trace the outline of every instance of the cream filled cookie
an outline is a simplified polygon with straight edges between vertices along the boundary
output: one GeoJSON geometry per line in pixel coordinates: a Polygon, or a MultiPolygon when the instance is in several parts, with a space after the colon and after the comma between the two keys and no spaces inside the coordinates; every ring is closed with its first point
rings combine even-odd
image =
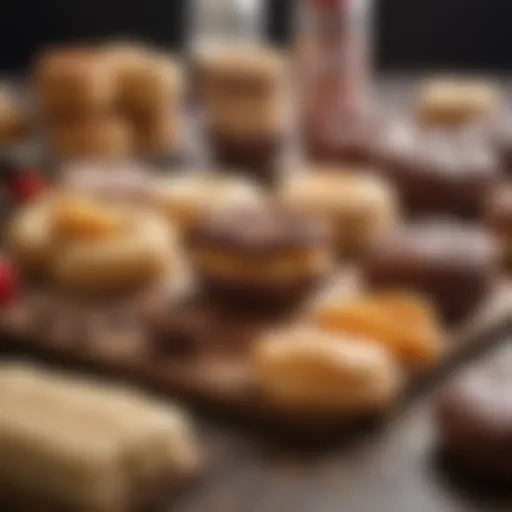
{"type": "Polygon", "coordinates": [[[108,293],[147,285],[170,274],[178,266],[177,247],[168,223],[156,214],[132,207],[108,204],[83,196],[63,192],[26,207],[14,220],[10,233],[10,246],[14,259],[23,269],[35,271],[54,284],[78,292],[108,293]]]}
{"type": "Polygon", "coordinates": [[[362,338],[325,332],[312,327],[296,326],[276,332],[267,333],[255,343],[251,360],[258,385],[265,396],[277,406],[295,412],[346,417],[350,418],[368,415],[379,412],[390,406],[400,391],[402,380],[402,374],[392,357],[385,349],[362,338]]]}
{"type": "Polygon", "coordinates": [[[213,174],[202,172],[191,173],[162,179],[156,182],[153,187],[153,197],[154,203],[160,211],[186,233],[210,215],[212,211],[237,209],[241,207],[257,206],[264,201],[262,191],[257,184],[246,178],[225,174],[213,174]]]}
{"type": "Polygon", "coordinates": [[[365,249],[375,238],[393,228],[398,218],[398,203],[393,190],[385,181],[378,177],[368,173],[332,168],[324,168],[292,177],[282,183],[278,191],[278,198],[286,207],[324,217],[331,224],[340,252],[358,253],[365,249]]]}
{"type": "Polygon", "coordinates": [[[326,225],[316,218],[280,209],[259,207],[222,211],[211,215],[191,231],[189,238],[191,260],[204,286],[212,295],[240,303],[252,302],[271,305],[277,304],[286,305],[299,301],[308,291],[332,270],[332,259],[329,232],[326,225]]]}

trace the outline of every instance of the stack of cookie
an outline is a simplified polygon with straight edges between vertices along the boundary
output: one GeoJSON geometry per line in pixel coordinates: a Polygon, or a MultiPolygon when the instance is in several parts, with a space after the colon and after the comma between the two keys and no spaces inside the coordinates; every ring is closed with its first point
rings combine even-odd
{"type": "Polygon", "coordinates": [[[117,88],[114,73],[96,49],[84,47],[54,49],[46,53],[39,59],[34,72],[34,85],[43,124],[47,127],[48,140],[51,151],[56,157],[63,159],[100,158],[125,156],[130,153],[132,146],[132,135],[129,127],[116,111],[117,88]]]}
{"type": "Polygon", "coordinates": [[[202,92],[208,137],[215,160],[221,165],[248,170],[266,181],[273,178],[276,171],[276,161],[280,154],[284,140],[287,117],[286,65],[280,54],[265,48],[244,47],[236,49],[219,47],[202,55],[198,67],[199,76],[202,81],[202,92]]]}
{"type": "Polygon", "coordinates": [[[160,151],[179,146],[179,112],[181,80],[179,67],[166,58],[148,50],[116,46],[112,47],[66,47],[47,52],[38,61],[34,74],[34,86],[42,121],[47,128],[50,149],[56,157],[66,160],[97,158],[120,158],[143,152],[160,151]]]}

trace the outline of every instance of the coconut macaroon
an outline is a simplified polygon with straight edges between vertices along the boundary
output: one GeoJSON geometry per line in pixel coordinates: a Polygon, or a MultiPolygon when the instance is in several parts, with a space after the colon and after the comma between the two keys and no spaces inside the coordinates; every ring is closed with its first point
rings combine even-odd
{"type": "Polygon", "coordinates": [[[282,182],[277,192],[278,201],[287,208],[316,215],[325,218],[331,225],[340,253],[356,254],[365,250],[376,238],[394,227],[399,217],[399,205],[393,189],[386,181],[372,173],[357,169],[341,169],[324,167],[290,177],[282,182]]]}
{"type": "Polygon", "coordinates": [[[114,105],[117,94],[117,83],[112,69],[96,48],[85,47],[65,47],[53,49],[43,54],[36,63],[33,73],[34,86],[39,105],[46,119],[53,120],[101,113],[108,111],[114,105]]]}
{"type": "Polygon", "coordinates": [[[495,84],[489,81],[473,79],[455,78],[437,78],[425,82],[419,90],[416,109],[418,121],[422,126],[439,127],[455,126],[469,123],[487,120],[496,114],[500,103],[500,92],[495,84]]]}
{"type": "Polygon", "coordinates": [[[217,47],[201,59],[199,77],[203,81],[204,109],[208,134],[214,155],[220,163],[236,168],[250,168],[261,172],[272,165],[279,154],[286,129],[287,120],[286,65],[283,56],[273,50],[260,47],[222,48],[217,47]]]}
{"type": "Polygon", "coordinates": [[[170,275],[179,267],[178,246],[168,222],[155,213],[127,205],[113,204],[88,196],[62,191],[27,206],[15,216],[10,227],[9,238],[10,250],[16,264],[25,271],[38,274],[52,283],[75,292],[108,293],[144,287],[170,275]]]}
{"type": "Polygon", "coordinates": [[[36,503],[50,510],[86,510],[90,512],[115,512],[132,509],[134,503],[139,503],[142,508],[157,506],[165,499],[168,490],[184,484],[199,472],[201,463],[201,455],[192,423],[185,413],[174,405],[164,404],[137,391],[110,384],[76,378],[29,365],[14,363],[0,364],[0,447],[3,453],[0,463],[0,478],[3,483],[9,482],[8,490],[13,505],[21,505],[27,502],[36,503]]]}
{"type": "Polygon", "coordinates": [[[230,210],[261,205],[264,201],[263,192],[259,186],[250,179],[231,174],[200,172],[190,172],[185,174],[168,177],[154,181],[152,196],[153,204],[185,234],[205,219],[213,212],[221,210],[230,210]]]}
{"type": "Polygon", "coordinates": [[[341,417],[351,419],[380,412],[391,406],[401,389],[403,374],[390,353],[370,340],[346,334],[334,334],[309,326],[299,325],[263,334],[255,343],[251,360],[257,384],[266,398],[280,408],[293,412],[314,415],[341,417]]]}
{"type": "Polygon", "coordinates": [[[489,227],[496,236],[501,249],[502,254],[507,264],[512,266],[512,180],[496,188],[489,198],[486,214],[486,220],[489,227]]]}
{"type": "Polygon", "coordinates": [[[192,265],[195,269],[204,288],[213,296],[238,303],[258,303],[268,305],[286,305],[298,301],[332,270],[332,258],[329,233],[326,224],[316,218],[282,209],[265,206],[263,207],[231,209],[211,214],[192,230],[188,238],[192,265]]]}

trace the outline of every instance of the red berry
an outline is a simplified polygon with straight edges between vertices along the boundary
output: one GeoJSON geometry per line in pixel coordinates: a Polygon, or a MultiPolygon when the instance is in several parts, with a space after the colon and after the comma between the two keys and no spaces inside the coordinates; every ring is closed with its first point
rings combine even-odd
{"type": "Polygon", "coordinates": [[[34,198],[41,194],[46,188],[46,182],[40,174],[32,170],[26,170],[20,172],[18,177],[13,180],[12,189],[17,199],[23,201],[34,198]]]}
{"type": "Polygon", "coordinates": [[[17,280],[14,272],[10,264],[5,261],[0,261],[0,305],[7,303],[15,297],[17,288],[17,280]]]}

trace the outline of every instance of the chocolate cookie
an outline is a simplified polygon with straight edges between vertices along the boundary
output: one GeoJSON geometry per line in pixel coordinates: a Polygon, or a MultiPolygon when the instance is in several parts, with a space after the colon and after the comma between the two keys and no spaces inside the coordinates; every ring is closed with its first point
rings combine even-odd
{"type": "Polygon", "coordinates": [[[509,450],[512,445],[512,352],[509,344],[483,361],[473,365],[444,387],[436,398],[435,409],[440,445],[451,459],[470,472],[493,480],[512,481],[512,460],[509,455],[509,450]]]}
{"type": "Polygon", "coordinates": [[[389,133],[384,144],[379,147],[378,161],[384,172],[395,185],[407,210],[414,215],[446,214],[466,218],[477,218],[483,213],[488,194],[501,175],[501,166],[497,153],[484,137],[477,131],[439,131],[435,130],[415,131],[398,128],[395,134],[389,133]]]}
{"type": "Polygon", "coordinates": [[[497,251],[492,238],[478,228],[441,219],[431,219],[411,223],[383,238],[373,248],[363,264],[363,275],[370,285],[383,289],[390,288],[411,289],[424,294],[436,304],[447,319],[458,320],[475,310],[491,289],[497,261],[497,251]]]}
{"type": "Polygon", "coordinates": [[[191,259],[206,289],[222,298],[235,299],[244,303],[251,302],[273,304],[278,303],[287,304],[300,298],[331,269],[331,256],[328,231],[324,223],[314,218],[280,209],[253,208],[227,211],[213,215],[190,232],[191,259]]]}

